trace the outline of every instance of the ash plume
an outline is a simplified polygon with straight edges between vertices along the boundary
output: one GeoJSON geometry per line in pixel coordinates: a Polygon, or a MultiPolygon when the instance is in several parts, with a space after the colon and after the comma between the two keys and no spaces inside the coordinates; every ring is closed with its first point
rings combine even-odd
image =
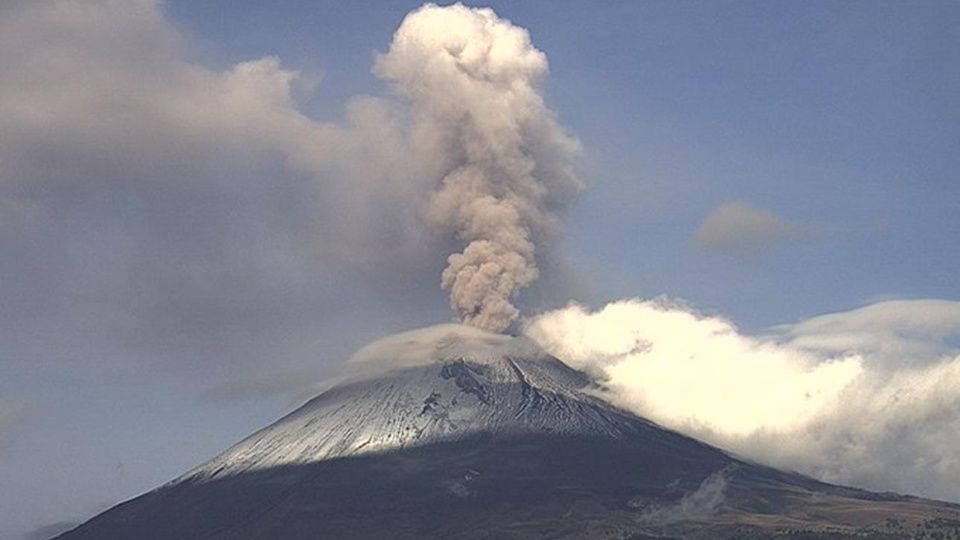
{"type": "Polygon", "coordinates": [[[451,305],[463,322],[488,330],[503,331],[519,316],[514,301],[517,293],[538,279],[537,250],[544,248],[557,228],[557,215],[582,185],[574,173],[573,160],[579,152],[579,144],[567,135],[543,100],[540,84],[548,72],[547,57],[532,45],[527,31],[500,18],[490,9],[471,9],[459,4],[444,7],[428,4],[408,15],[397,31],[388,52],[378,57],[375,71],[411,103],[410,137],[417,154],[436,160],[440,180],[427,197],[421,212],[429,228],[463,245],[462,251],[451,255],[441,277],[442,288],[449,291],[451,305]]]}

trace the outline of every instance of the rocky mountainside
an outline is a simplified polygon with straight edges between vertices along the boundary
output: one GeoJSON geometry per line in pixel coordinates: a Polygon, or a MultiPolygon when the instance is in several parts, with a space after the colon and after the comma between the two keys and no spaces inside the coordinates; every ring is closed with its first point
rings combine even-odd
{"type": "Polygon", "coordinates": [[[960,538],[960,506],[834,486],[748,462],[616,408],[594,396],[589,378],[546,354],[527,339],[490,334],[459,325],[444,325],[393,336],[367,347],[356,354],[344,379],[300,408],[165,486],[109,510],[59,538],[71,540],[91,539],[590,538],[631,539],[670,538],[876,538],[960,538]]]}

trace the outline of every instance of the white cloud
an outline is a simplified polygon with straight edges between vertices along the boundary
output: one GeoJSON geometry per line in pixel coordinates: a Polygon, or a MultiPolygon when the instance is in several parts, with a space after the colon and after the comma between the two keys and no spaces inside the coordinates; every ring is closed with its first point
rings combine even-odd
{"type": "Polygon", "coordinates": [[[704,217],[694,234],[694,244],[703,249],[735,254],[756,254],[765,252],[780,244],[801,238],[804,230],[770,211],[756,208],[742,201],[733,201],[720,206],[704,217]]]}
{"type": "Polygon", "coordinates": [[[807,421],[821,410],[832,405],[840,391],[862,372],[861,360],[851,357],[822,362],[817,358],[743,335],[727,320],[705,316],[664,302],[629,300],[612,303],[593,313],[577,305],[537,316],[530,321],[525,332],[552,353],[576,367],[600,370],[617,401],[669,425],[718,430],[743,435],[762,429],[791,429],[807,421]]]}
{"type": "Polygon", "coordinates": [[[576,304],[528,320],[525,332],[562,360],[594,373],[604,382],[606,398],[643,416],[734,451],[777,466],[791,468],[826,480],[882,490],[890,490],[960,500],[960,453],[956,448],[960,433],[960,356],[940,341],[942,336],[960,333],[955,316],[956,304],[913,301],[881,304],[799,323],[765,338],[744,335],[725,319],[700,315],[688,307],[664,301],[634,300],[617,301],[593,313],[576,304]],[[891,361],[892,351],[913,350],[919,336],[929,337],[932,344],[919,350],[937,353],[891,361]],[[836,347],[830,339],[819,340],[825,328],[843,333],[855,328],[864,332],[836,347]],[[894,329],[912,327],[911,348],[903,349],[896,343],[904,337],[894,329]]]}

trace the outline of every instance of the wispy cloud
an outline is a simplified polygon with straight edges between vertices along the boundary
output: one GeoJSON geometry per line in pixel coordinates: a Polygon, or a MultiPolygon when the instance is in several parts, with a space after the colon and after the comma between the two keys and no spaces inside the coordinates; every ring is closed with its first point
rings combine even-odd
{"type": "Polygon", "coordinates": [[[771,211],[757,208],[741,201],[733,201],[722,205],[708,213],[700,223],[693,236],[694,244],[701,249],[736,255],[755,255],[764,253],[780,245],[804,238],[804,229],[790,222],[771,211]]]}
{"type": "Polygon", "coordinates": [[[845,312],[827,314],[811,318],[795,324],[778,326],[773,329],[774,333],[788,340],[791,345],[798,348],[835,354],[852,353],[867,353],[872,359],[889,363],[925,363],[949,354],[957,346],[956,339],[960,337],[960,302],[934,299],[888,300],[845,312]]]}
{"type": "Polygon", "coordinates": [[[12,437],[11,432],[15,425],[27,417],[31,414],[31,408],[28,404],[21,402],[0,401],[0,456],[2,456],[5,446],[9,444],[12,437]]]}

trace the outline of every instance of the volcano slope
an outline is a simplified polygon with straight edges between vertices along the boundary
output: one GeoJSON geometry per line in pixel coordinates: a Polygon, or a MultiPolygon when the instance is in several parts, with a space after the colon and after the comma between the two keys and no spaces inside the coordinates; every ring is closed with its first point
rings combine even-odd
{"type": "Polygon", "coordinates": [[[592,395],[590,380],[524,339],[495,335],[459,325],[444,325],[393,336],[367,347],[351,360],[351,372],[342,382],[203,465],[153,491],[119,505],[58,537],[65,540],[108,539],[326,539],[379,538],[524,539],[528,538],[651,539],[655,538],[730,539],[788,538],[793,539],[960,539],[960,506],[892,494],[879,494],[828,484],[749,462],[618,409],[592,395]]]}

